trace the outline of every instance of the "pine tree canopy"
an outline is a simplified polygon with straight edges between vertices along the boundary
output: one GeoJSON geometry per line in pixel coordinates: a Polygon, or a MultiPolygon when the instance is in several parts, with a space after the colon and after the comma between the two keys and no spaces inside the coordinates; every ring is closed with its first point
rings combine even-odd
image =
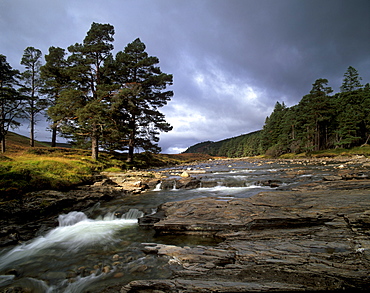
{"type": "Polygon", "coordinates": [[[110,150],[128,150],[128,162],[133,160],[134,149],[148,150],[157,152],[161,150],[157,145],[159,132],[172,130],[171,126],[165,121],[165,116],[157,109],[166,105],[173,95],[173,91],[166,91],[167,86],[172,85],[172,75],[162,73],[158,65],[159,61],[157,57],[149,56],[145,51],[146,45],[138,39],[128,45],[114,57],[112,53],[114,37],[114,27],[109,24],[93,23],[82,43],[77,43],[67,48],[70,54],[65,61],[63,51],[55,48],[50,49],[46,65],[43,68],[44,76],[48,81],[48,85],[54,87],[54,93],[58,93],[48,111],[49,116],[63,134],[71,139],[80,146],[91,145],[93,158],[97,160],[100,147],[110,150]]]}

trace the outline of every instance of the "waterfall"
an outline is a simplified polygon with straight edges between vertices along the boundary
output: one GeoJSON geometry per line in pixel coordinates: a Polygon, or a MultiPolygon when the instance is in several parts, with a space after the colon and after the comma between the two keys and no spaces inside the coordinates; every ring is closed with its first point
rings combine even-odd
{"type": "Polygon", "coordinates": [[[122,219],[136,219],[140,218],[144,216],[144,213],[141,211],[137,209],[130,209],[128,212],[122,215],[122,219]]]}
{"type": "Polygon", "coordinates": [[[60,227],[71,226],[79,222],[83,221],[88,220],[87,216],[82,212],[81,212],[74,211],[67,214],[65,214],[59,215],[58,219],[59,225],[60,227]]]}
{"type": "Polygon", "coordinates": [[[126,227],[133,225],[137,225],[137,218],[133,216],[142,215],[137,209],[131,209],[125,219],[111,219],[111,217],[106,217],[96,220],[88,219],[84,213],[80,212],[72,212],[66,215],[60,215],[59,220],[60,226],[51,230],[44,236],[37,237],[30,242],[17,246],[5,254],[0,257],[0,271],[14,263],[37,255],[43,255],[45,250],[53,249],[76,252],[83,248],[99,244],[112,243],[120,240],[115,237],[116,232],[126,227]]]}
{"type": "Polygon", "coordinates": [[[159,182],[153,190],[154,191],[160,191],[161,189],[162,182],[159,182]]]}
{"type": "Polygon", "coordinates": [[[172,190],[177,190],[176,185],[176,181],[175,179],[172,190]]]}

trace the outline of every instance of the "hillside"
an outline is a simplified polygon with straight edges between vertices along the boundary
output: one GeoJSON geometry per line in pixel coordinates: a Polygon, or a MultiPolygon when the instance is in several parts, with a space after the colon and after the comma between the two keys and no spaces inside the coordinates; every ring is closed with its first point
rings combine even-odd
{"type": "MultiPolygon", "coordinates": [[[[14,132],[9,132],[6,136],[6,146],[7,152],[18,152],[23,150],[27,150],[30,147],[29,142],[29,138],[25,136],[18,134],[14,132]]],[[[51,143],[52,142],[42,141],[35,141],[35,147],[50,147],[51,143]]],[[[67,143],[57,143],[57,147],[68,148],[72,147],[71,146],[71,145],[67,143]]]]}
{"type": "MultiPolygon", "coordinates": [[[[30,146],[29,142],[30,142],[29,138],[25,136],[12,132],[8,132],[6,136],[6,151],[9,152],[17,152],[25,150],[27,150],[30,146]]],[[[37,141],[35,141],[35,147],[47,147],[49,146],[45,143],[37,141]]]]}
{"type": "Polygon", "coordinates": [[[196,144],[188,148],[184,153],[199,153],[214,156],[239,157],[259,155],[260,151],[260,147],[259,140],[260,142],[261,131],[253,132],[215,142],[211,141],[207,141],[196,144]]]}

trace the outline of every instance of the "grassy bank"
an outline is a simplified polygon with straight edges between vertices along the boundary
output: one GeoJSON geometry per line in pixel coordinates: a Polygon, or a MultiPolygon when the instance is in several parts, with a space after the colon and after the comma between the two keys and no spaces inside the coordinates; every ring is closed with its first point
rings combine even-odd
{"type": "Polygon", "coordinates": [[[16,196],[31,191],[45,189],[54,189],[63,190],[89,181],[95,173],[102,171],[111,171],[120,172],[129,170],[134,168],[138,169],[188,163],[197,160],[210,158],[203,155],[166,155],[138,154],[135,159],[135,162],[131,164],[125,163],[126,155],[116,154],[101,153],[99,161],[95,161],[90,158],[90,152],[83,150],[56,148],[29,148],[28,150],[16,153],[11,153],[0,156],[0,193],[3,198],[16,196]]]}
{"type": "Polygon", "coordinates": [[[127,158],[125,154],[101,152],[99,160],[95,161],[91,159],[89,150],[84,150],[69,148],[52,148],[44,144],[37,142],[37,147],[30,148],[28,145],[28,138],[14,133],[8,133],[7,140],[8,151],[4,154],[0,156],[0,200],[9,200],[27,192],[45,189],[52,189],[63,190],[90,181],[93,175],[101,171],[112,171],[121,172],[136,168],[140,169],[170,165],[183,164],[198,160],[204,160],[210,158],[210,156],[198,154],[187,154],[171,155],[153,154],[145,153],[136,155],[134,163],[130,164],[126,163],[127,158]]]}
{"type": "Polygon", "coordinates": [[[282,156],[279,157],[285,159],[304,158],[321,158],[326,157],[330,158],[337,157],[344,157],[361,156],[370,157],[370,145],[363,145],[365,146],[350,148],[352,149],[345,149],[341,148],[324,150],[298,154],[292,153],[282,155],[282,156]]]}

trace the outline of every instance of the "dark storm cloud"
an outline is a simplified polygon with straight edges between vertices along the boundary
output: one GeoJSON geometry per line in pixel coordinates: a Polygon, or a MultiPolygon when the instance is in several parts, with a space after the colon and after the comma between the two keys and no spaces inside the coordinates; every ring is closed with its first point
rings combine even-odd
{"type": "Polygon", "coordinates": [[[29,0],[0,0],[0,53],[6,55],[12,66],[17,68],[24,49],[28,46],[39,48],[46,54],[49,46],[67,47],[72,44],[82,41],[92,22],[109,23],[115,26],[115,51],[122,50],[126,44],[138,37],[146,44],[148,53],[158,57],[163,71],[174,75],[174,98],[163,110],[168,120],[174,127],[173,131],[161,135],[160,144],[165,152],[176,152],[198,142],[208,140],[218,140],[261,129],[265,119],[271,112],[276,101],[286,102],[289,106],[295,104],[310,91],[312,83],[319,78],[327,78],[334,91],[338,91],[345,71],[350,66],[356,67],[365,84],[370,81],[370,1],[365,0],[147,0],[65,1],[29,0]]]}

